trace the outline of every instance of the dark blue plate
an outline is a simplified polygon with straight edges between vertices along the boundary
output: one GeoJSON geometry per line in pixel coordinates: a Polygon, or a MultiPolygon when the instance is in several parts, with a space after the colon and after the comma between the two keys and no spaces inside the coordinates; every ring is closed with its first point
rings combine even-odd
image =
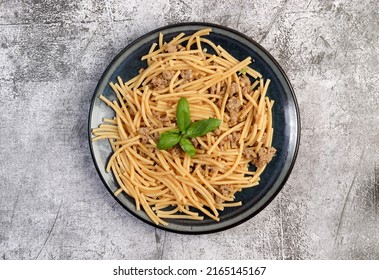
{"type": "Polygon", "coordinates": [[[169,226],[157,226],[152,223],[144,211],[136,211],[133,200],[123,193],[116,197],[113,193],[119,188],[112,174],[105,172],[107,161],[112,152],[109,143],[105,140],[89,143],[94,163],[102,181],[110,192],[123,207],[135,216],[151,225],[174,232],[195,234],[217,232],[241,224],[258,213],[274,199],[285,183],[293,167],[297,154],[300,137],[300,125],[299,110],[294,92],[286,75],[274,58],[260,45],[237,31],[222,26],[206,23],[186,23],[167,26],[153,31],[136,40],[118,54],[105,71],[98,84],[93,97],[90,109],[88,133],[91,140],[91,129],[98,127],[104,117],[114,117],[114,112],[98,98],[101,93],[111,100],[116,99],[109,85],[110,81],[116,82],[119,75],[125,82],[136,75],[139,69],[146,66],[141,57],[147,53],[152,43],[157,42],[159,33],[162,32],[166,41],[182,32],[190,34],[200,29],[211,27],[213,32],[207,37],[224,48],[240,61],[250,55],[254,59],[253,68],[259,71],[265,79],[272,79],[267,96],[276,101],[273,108],[273,122],[274,132],[273,145],[277,150],[277,154],[261,176],[261,180],[258,186],[244,190],[236,195],[236,201],[242,201],[243,205],[239,207],[229,208],[220,212],[220,223],[205,217],[203,221],[177,220],[169,219],[169,226]]]}

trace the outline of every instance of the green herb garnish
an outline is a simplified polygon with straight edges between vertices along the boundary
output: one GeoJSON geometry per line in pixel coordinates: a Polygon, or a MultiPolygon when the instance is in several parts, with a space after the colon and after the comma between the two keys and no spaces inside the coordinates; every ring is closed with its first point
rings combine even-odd
{"type": "Polygon", "coordinates": [[[182,149],[192,157],[195,155],[195,148],[189,138],[201,137],[207,133],[215,130],[221,124],[221,120],[213,118],[208,119],[194,122],[191,123],[190,114],[189,104],[186,98],[183,97],[179,100],[176,111],[176,114],[178,129],[168,131],[161,134],[158,140],[157,144],[157,148],[161,150],[166,150],[171,148],[178,144],[182,149]]]}
{"type": "Polygon", "coordinates": [[[180,142],[180,141],[182,137],[179,131],[177,130],[172,130],[161,134],[157,144],[158,149],[162,150],[166,150],[171,148],[180,142]]]}
{"type": "Polygon", "coordinates": [[[245,67],[241,69],[238,74],[239,76],[243,74],[247,74],[246,73],[248,69],[249,68],[245,67]]]}
{"type": "Polygon", "coordinates": [[[184,151],[190,155],[190,157],[193,157],[195,154],[195,148],[190,140],[186,138],[181,138],[179,144],[183,151],[184,151]]]}
{"type": "Polygon", "coordinates": [[[202,136],[209,132],[211,132],[218,128],[221,122],[221,120],[212,118],[204,120],[203,120],[192,123],[185,133],[184,131],[184,136],[193,138],[202,136]]]}
{"type": "Polygon", "coordinates": [[[177,106],[176,112],[177,122],[178,128],[179,128],[181,132],[183,132],[187,130],[191,123],[190,117],[190,113],[189,104],[186,98],[181,98],[178,103],[177,106]]]}

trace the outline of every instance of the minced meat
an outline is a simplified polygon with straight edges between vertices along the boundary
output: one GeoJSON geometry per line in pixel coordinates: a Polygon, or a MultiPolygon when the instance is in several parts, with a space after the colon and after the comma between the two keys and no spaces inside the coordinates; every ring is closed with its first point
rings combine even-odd
{"type": "Polygon", "coordinates": [[[152,84],[154,89],[163,89],[167,87],[168,87],[170,80],[164,78],[162,74],[159,74],[151,80],[151,84],[152,84]]]}
{"type": "MultiPolygon", "coordinates": [[[[276,149],[273,147],[272,147],[268,149],[264,147],[262,147],[258,152],[258,154],[249,152],[251,153],[250,154],[249,156],[252,156],[252,161],[258,168],[263,166],[270,162],[275,155],[276,153],[276,149]]],[[[248,159],[248,155],[246,151],[245,150],[245,154],[247,157],[248,159]]]]}
{"type": "Polygon", "coordinates": [[[149,137],[150,129],[147,127],[142,127],[140,128],[139,129],[139,133],[141,136],[141,142],[145,144],[149,143],[150,135],[149,137]]]}
{"type": "Polygon", "coordinates": [[[230,113],[234,111],[238,111],[237,112],[240,110],[241,106],[240,100],[236,97],[234,96],[230,98],[229,98],[227,102],[226,107],[225,107],[229,112],[230,113]]]}
{"type": "Polygon", "coordinates": [[[233,96],[234,97],[229,98],[225,107],[228,112],[229,112],[230,120],[229,122],[230,126],[234,126],[237,124],[238,120],[238,114],[241,108],[241,105],[240,101],[237,97],[233,96]]]}
{"type": "Polygon", "coordinates": [[[192,69],[189,69],[181,71],[180,75],[183,79],[188,80],[192,79],[192,69]]]}
{"type": "Polygon", "coordinates": [[[176,45],[171,44],[167,44],[165,50],[166,52],[170,53],[177,52],[177,50],[178,50],[176,45]]]}
{"type": "Polygon", "coordinates": [[[238,92],[238,86],[236,82],[233,82],[230,87],[230,95],[232,95],[238,92]]]}
{"type": "Polygon", "coordinates": [[[166,70],[162,72],[162,77],[166,80],[171,80],[174,74],[173,71],[166,70]]]}

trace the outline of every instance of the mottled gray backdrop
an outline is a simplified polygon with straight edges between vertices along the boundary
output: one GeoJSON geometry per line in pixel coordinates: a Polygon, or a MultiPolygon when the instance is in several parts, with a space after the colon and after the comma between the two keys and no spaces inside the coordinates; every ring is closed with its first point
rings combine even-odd
{"type": "Polygon", "coordinates": [[[379,259],[379,14],[379,2],[375,0],[347,1],[296,0],[278,1],[238,1],[234,0],[196,1],[89,0],[49,1],[13,0],[0,3],[0,259],[325,259],[379,259]],[[262,44],[277,59],[289,76],[298,98],[302,123],[302,136],[299,154],[293,171],[283,190],[269,206],[256,217],[235,228],[215,234],[194,236],[175,234],[156,229],[134,218],[115,201],[104,187],[96,172],[89,152],[87,136],[87,119],[91,97],[100,76],[115,55],[131,41],[159,26],[186,21],[206,21],[220,24],[239,30],[262,44]]]}

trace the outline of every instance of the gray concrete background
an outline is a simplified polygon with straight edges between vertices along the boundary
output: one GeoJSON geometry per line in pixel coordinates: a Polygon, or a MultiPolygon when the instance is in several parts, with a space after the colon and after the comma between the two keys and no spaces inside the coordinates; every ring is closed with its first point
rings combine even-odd
{"type": "Polygon", "coordinates": [[[13,0],[0,2],[0,259],[379,259],[379,56],[379,5],[377,0],[343,1],[290,0],[284,1],[170,1],[114,0],[50,1],[13,0]],[[181,235],[158,230],[134,218],[115,201],[102,184],[92,163],[87,140],[87,118],[91,98],[98,80],[107,65],[120,50],[133,40],[159,26],[185,21],[204,21],[217,23],[239,30],[262,44],[278,61],[287,73],[294,87],[299,102],[302,122],[302,140],[296,165],[285,187],[272,203],[256,217],[237,227],[215,234],[195,236],[181,235]]]}

